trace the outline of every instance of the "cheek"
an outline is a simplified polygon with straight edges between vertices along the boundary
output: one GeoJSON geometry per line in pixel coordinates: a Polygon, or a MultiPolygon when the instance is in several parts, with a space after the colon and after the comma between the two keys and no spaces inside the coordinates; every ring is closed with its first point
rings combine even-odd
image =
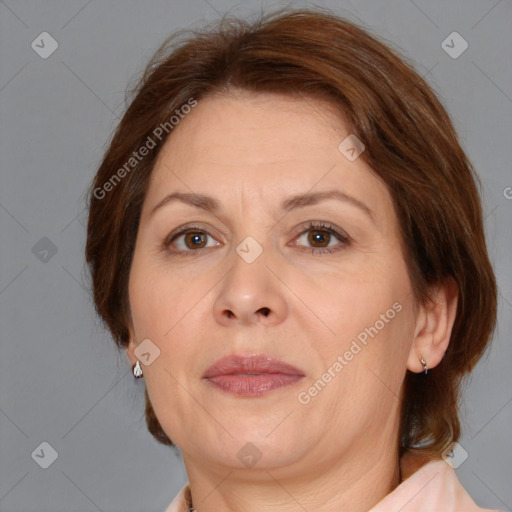
{"type": "Polygon", "coordinates": [[[406,371],[406,364],[413,338],[413,325],[412,304],[407,294],[401,296],[396,294],[379,303],[375,303],[366,315],[364,323],[360,323],[348,344],[348,353],[356,351],[357,353],[349,364],[352,365],[346,375],[351,377],[350,387],[353,391],[353,396],[358,396],[364,404],[371,403],[376,414],[377,410],[386,415],[398,402],[406,371]]]}
{"type": "Polygon", "coordinates": [[[179,320],[185,314],[182,310],[187,301],[186,295],[188,291],[181,281],[177,279],[163,269],[151,264],[143,257],[135,254],[130,274],[129,285],[129,294],[131,314],[137,339],[149,338],[162,339],[179,320]]]}
{"type": "MultiPolygon", "coordinates": [[[[395,414],[400,402],[399,398],[405,375],[407,358],[412,340],[410,316],[410,304],[395,300],[392,295],[383,294],[381,302],[374,297],[374,301],[366,307],[356,304],[338,321],[336,343],[327,343],[322,339],[318,349],[322,354],[322,373],[330,367],[336,376],[325,395],[325,408],[332,417],[333,422],[342,428],[350,428],[354,425],[376,431],[388,422],[390,415],[395,414]]],[[[313,382],[322,376],[314,374],[313,382]]]]}
{"type": "Polygon", "coordinates": [[[180,372],[186,368],[191,372],[194,368],[194,352],[198,350],[198,346],[190,341],[203,336],[203,326],[212,314],[212,306],[208,295],[215,283],[214,276],[187,276],[185,272],[176,271],[150,261],[143,256],[139,258],[134,257],[129,284],[130,307],[135,337],[138,342],[148,338],[154,342],[164,356],[161,361],[180,372]]]}
{"type": "Polygon", "coordinates": [[[399,385],[393,377],[401,374],[405,366],[413,335],[413,327],[412,294],[406,268],[400,264],[401,258],[397,255],[395,265],[376,266],[366,274],[366,279],[360,279],[360,275],[353,277],[345,274],[331,279],[328,284],[317,287],[314,296],[310,295],[310,303],[315,305],[315,311],[328,329],[324,329],[327,335],[317,338],[317,350],[324,365],[330,366],[339,355],[344,355],[348,350],[347,356],[350,360],[350,366],[361,368],[366,377],[371,376],[369,370],[363,371],[364,367],[372,370],[378,375],[383,375],[386,379],[390,378],[394,386],[399,385]]]}
{"type": "Polygon", "coordinates": [[[396,324],[401,314],[396,310],[400,309],[407,292],[394,284],[381,278],[366,282],[345,280],[341,278],[337,280],[330,280],[327,288],[317,289],[314,295],[309,295],[308,299],[330,330],[332,339],[349,340],[368,330],[376,327],[379,332],[388,332],[390,324],[396,324]]]}
{"type": "Polygon", "coordinates": [[[165,316],[165,305],[172,308],[172,298],[165,303],[161,299],[163,290],[160,288],[165,288],[164,284],[161,280],[157,281],[153,280],[147,272],[141,273],[136,266],[132,270],[130,277],[129,288],[130,306],[132,318],[137,339],[144,337],[151,337],[162,330],[160,324],[165,316]]]}

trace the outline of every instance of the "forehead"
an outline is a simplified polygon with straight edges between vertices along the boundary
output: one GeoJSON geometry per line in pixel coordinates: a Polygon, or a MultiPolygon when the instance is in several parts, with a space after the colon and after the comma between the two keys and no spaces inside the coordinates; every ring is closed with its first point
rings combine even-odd
{"type": "Polygon", "coordinates": [[[365,197],[371,203],[390,202],[386,187],[361,158],[350,162],[339,149],[340,143],[350,135],[341,115],[331,104],[317,99],[276,94],[258,94],[244,92],[226,95],[212,95],[198,101],[197,105],[173,130],[161,151],[152,174],[146,202],[153,205],[169,192],[200,193],[229,198],[243,193],[246,197],[253,195],[260,200],[279,199],[285,196],[336,187],[344,192],[365,197]]]}
{"type": "Polygon", "coordinates": [[[240,165],[256,165],[260,163],[270,164],[275,160],[301,160],[305,155],[308,159],[317,157],[319,152],[326,152],[334,154],[340,141],[348,134],[340,116],[331,105],[316,99],[276,94],[258,94],[246,92],[237,92],[229,95],[211,95],[199,100],[195,109],[180,122],[167,141],[164,147],[164,152],[172,151],[175,157],[186,157],[189,162],[213,158],[217,161],[230,163],[233,157],[239,158],[240,165]]]}

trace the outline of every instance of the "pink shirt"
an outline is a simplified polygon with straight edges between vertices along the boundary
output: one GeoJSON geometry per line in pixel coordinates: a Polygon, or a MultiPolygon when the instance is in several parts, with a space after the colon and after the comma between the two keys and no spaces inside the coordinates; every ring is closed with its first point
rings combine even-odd
{"type": "MultiPolygon", "coordinates": [[[[416,455],[405,454],[400,461],[401,471],[404,479],[391,493],[386,496],[368,512],[479,512],[490,511],[477,506],[459,482],[455,472],[450,465],[441,459],[428,462],[416,455]],[[415,469],[419,464],[423,464],[419,469],[415,469]]],[[[188,512],[186,496],[190,491],[188,483],[180,491],[166,510],[166,512],[188,512]]]]}

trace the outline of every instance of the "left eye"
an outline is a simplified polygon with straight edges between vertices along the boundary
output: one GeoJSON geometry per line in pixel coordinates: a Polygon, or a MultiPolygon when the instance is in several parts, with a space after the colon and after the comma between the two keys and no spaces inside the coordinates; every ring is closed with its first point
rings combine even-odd
{"type": "MultiPolygon", "coordinates": [[[[328,224],[321,223],[319,224],[310,224],[307,228],[295,241],[299,241],[305,237],[307,242],[311,244],[320,244],[320,246],[315,246],[311,247],[311,251],[313,254],[322,253],[332,253],[333,251],[330,247],[338,245],[344,246],[348,245],[350,241],[348,235],[341,233],[328,224]],[[338,239],[342,244],[329,244],[333,241],[333,237],[338,239]]],[[[333,250],[340,250],[338,248],[333,250]]]]}

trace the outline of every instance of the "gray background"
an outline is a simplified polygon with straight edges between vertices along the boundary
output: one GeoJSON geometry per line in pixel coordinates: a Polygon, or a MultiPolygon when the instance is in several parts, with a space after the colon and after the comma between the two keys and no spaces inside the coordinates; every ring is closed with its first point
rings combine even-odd
{"type": "MultiPolygon", "coordinates": [[[[168,1],[42,1],[0,0],[1,48],[0,100],[0,148],[1,168],[0,213],[2,251],[0,281],[1,332],[0,387],[0,511],[162,511],[186,481],[184,467],[173,451],[158,444],[146,430],[143,413],[143,380],[134,382],[125,354],[119,354],[93,313],[83,259],[85,231],[84,193],[99,163],[107,140],[124,109],[124,90],[164,38],[175,29],[200,26],[230,9],[233,14],[248,16],[286,4],[282,2],[210,0],[168,1]],[[42,59],[30,46],[43,30],[49,32],[60,46],[48,59],[42,59]],[[45,470],[30,455],[45,441],[58,452],[58,458],[45,470]]],[[[317,2],[366,27],[404,53],[434,88],[450,113],[467,152],[481,176],[489,248],[500,286],[500,307],[498,331],[489,354],[479,364],[464,391],[464,435],[460,442],[470,456],[456,471],[475,501],[483,506],[504,509],[512,507],[512,455],[510,434],[512,422],[511,349],[512,275],[510,264],[512,195],[511,150],[512,116],[512,4],[509,0],[454,1],[398,0],[317,2]],[[470,46],[457,60],[447,55],[440,44],[452,31],[458,31],[470,46]]],[[[289,2],[294,6],[312,5],[305,2],[289,2]]]]}

